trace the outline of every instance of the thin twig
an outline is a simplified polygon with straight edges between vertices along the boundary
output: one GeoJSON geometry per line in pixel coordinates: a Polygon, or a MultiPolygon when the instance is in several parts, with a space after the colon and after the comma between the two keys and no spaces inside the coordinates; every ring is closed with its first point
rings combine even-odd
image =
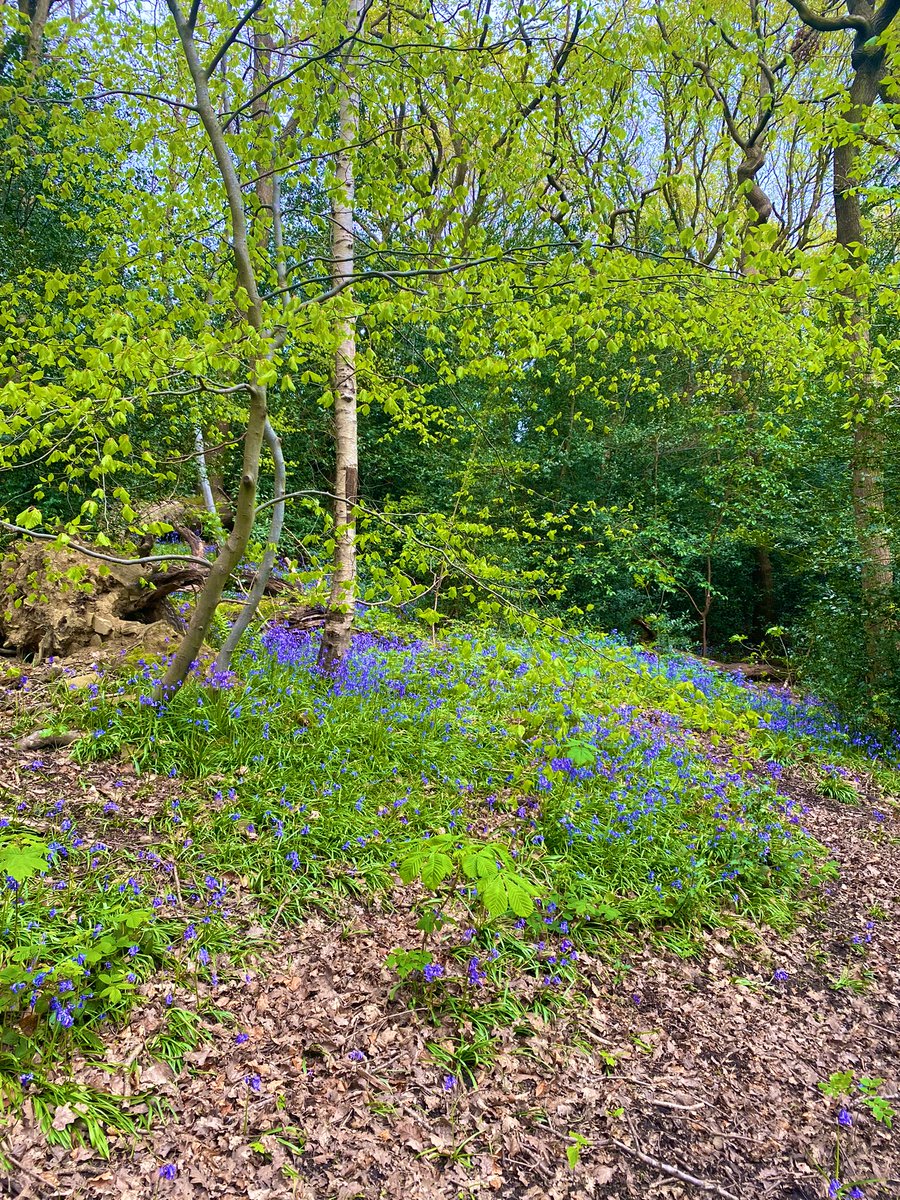
{"type": "Polygon", "coordinates": [[[650,1097],[648,1097],[648,1102],[654,1106],[681,1112],[691,1113],[699,1111],[704,1107],[706,1102],[702,1101],[692,1105],[685,1105],[650,1097]]]}
{"type": "Polygon", "coordinates": [[[179,902],[179,906],[183,911],[184,907],[184,903],[181,888],[179,875],[176,862],[173,855],[173,860],[172,864],[173,868],[173,875],[176,894],[179,902]]]}
{"type": "MultiPolygon", "coordinates": [[[[26,1174],[50,1188],[54,1187],[53,1181],[24,1164],[6,1149],[1,1149],[0,1154],[26,1174]]],[[[69,1194],[54,1190],[49,1195],[55,1197],[63,1197],[69,1194]]]]}
{"type": "MultiPolygon", "coordinates": [[[[154,555],[130,558],[105,554],[70,540],[63,542],[63,548],[76,551],[92,558],[119,565],[141,565],[158,562],[169,562],[190,563],[207,567],[212,566],[209,560],[187,555],[154,555]]],[[[37,540],[54,541],[69,536],[62,533],[53,534],[23,527],[4,520],[0,520],[0,527],[37,540]]]]}
{"type": "Polygon", "coordinates": [[[647,1165],[651,1166],[669,1176],[690,1184],[701,1190],[720,1196],[724,1200],[741,1200],[735,1194],[710,1181],[701,1179],[652,1155],[647,1154],[613,1137],[608,1137],[608,1141],[625,1153],[630,1155],[647,1165]]]}

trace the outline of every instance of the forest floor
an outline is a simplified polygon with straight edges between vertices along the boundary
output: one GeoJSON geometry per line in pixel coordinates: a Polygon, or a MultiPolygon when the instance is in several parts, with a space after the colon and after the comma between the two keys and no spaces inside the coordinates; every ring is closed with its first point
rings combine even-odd
{"type": "MultiPolygon", "coordinates": [[[[808,893],[789,930],[731,920],[694,932],[690,946],[632,929],[585,941],[576,967],[543,1003],[539,979],[523,974],[489,995],[512,1014],[499,1021],[489,1002],[449,1012],[421,989],[403,987],[384,961],[392,947],[420,945],[421,897],[414,890],[306,897],[304,918],[274,911],[241,867],[227,875],[232,970],[181,972],[174,1001],[171,968],[158,962],[142,978],[127,1019],[107,1028],[100,1055],[75,1044],[55,1060],[46,1078],[89,1089],[51,1111],[60,1144],[50,1145],[26,1083],[21,1105],[0,1119],[0,1151],[10,1164],[5,1193],[22,1198],[293,1197],[315,1200],[486,1197],[689,1197],[706,1193],[741,1200],[815,1200],[825,1196],[893,1200],[900,1195],[900,1146],[889,1120],[900,1086],[900,869],[897,808],[865,773],[843,776],[857,794],[853,803],[823,795],[807,762],[784,767],[778,790],[802,808],[807,832],[826,847],[838,870],[808,893]],[[149,1128],[109,1134],[108,1158],[78,1135],[92,1088],[120,1096],[138,1118],[149,1096],[158,1114],[149,1128]]],[[[179,777],[138,770],[122,758],[78,762],[70,750],[26,751],[10,738],[0,742],[0,783],[6,820],[27,808],[34,831],[46,834],[49,814],[62,812],[94,850],[167,860],[153,819],[184,803],[187,785],[179,777]]],[[[46,685],[36,683],[31,700],[10,692],[10,723],[27,728],[30,711],[46,714],[46,685]]],[[[727,767],[728,746],[705,744],[706,762],[727,767]]],[[[166,886],[188,891],[176,867],[166,886]]]]}

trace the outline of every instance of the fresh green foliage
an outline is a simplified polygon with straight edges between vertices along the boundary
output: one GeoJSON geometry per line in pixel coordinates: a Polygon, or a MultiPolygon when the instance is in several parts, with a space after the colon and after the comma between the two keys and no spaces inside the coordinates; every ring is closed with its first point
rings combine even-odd
{"type": "Polygon", "coordinates": [[[477,1086],[479,1073],[489,1071],[493,1063],[495,1052],[495,1044],[489,1036],[477,1035],[473,1037],[460,1036],[458,1040],[448,1044],[429,1042],[426,1047],[433,1060],[453,1077],[461,1080],[472,1088],[477,1086]]]}
{"type": "Polygon", "coordinates": [[[418,878],[429,891],[437,891],[448,879],[452,885],[462,877],[472,881],[470,895],[473,891],[490,917],[501,917],[509,913],[522,918],[529,917],[534,911],[534,896],[537,890],[531,882],[515,869],[514,861],[507,847],[500,843],[482,844],[450,834],[441,834],[420,843],[399,865],[399,876],[406,885],[418,878]]]}
{"type": "Polygon", "coordinates": [[[167,1008],[165,1016],[165,1027],[146,1043],[150,1053],[164,1061],[177,1073],[183,1067],[186,1054],[197,1049],[203,1042],[209,1040],[200,1015],[196,1011],[173,1005],[167,1008]]]}
{"type": "MultiPolygon", "coordinates": [[[[79,794],[45,805],[38,787],[0,800],[0,1022],[3,1103],[30,1103],[46,1135],[66,1149],[138,1129],[124,1102],[61,1079],[72,1054],[97,1052],[108,1024],[126,1020],[142,989],[165,981],[166,1017],[148,1049],[177,1071],[208,1034],[198,980],[211,990],[272,930],[353,900],[413,910],[416,946],[397,945],[386,958],[400,992],[459,1033],[432,1046],[433,1061],[470,1086],[492,1066],[492,1029],[552,1013],[581,987],[581,954],[600,953],[623,982],[628,941],[644,936],[687,958],[710,927],[748,938],[754,921],[786,929],[835,871],[781,779],[793,767],[830,800],[862,807],[873,780],[890,805],[900,796],[898,589],[900,274],[895,157],[898,16],[889,2],[857,37],[804,37],[803,5],[585,4],[423,6],[267,0],[238,15],[226,0],[152,6],[127,2],[74,13],[41,3],[0,5],[0,515],[6,533],[93,544],[130,560],[164,535],[153,561],[220,554],[200,589],[169,681],[131,655],[78,696],[61,682],[42,726],[83,731],[76,762],[125,761],[145,783],[138,840],[130,816],[79,794]],[[312,606],[339,592],[338,550],[352,544],[360,567],[342,595],[359,599],[361,635],[328,679],[315,669],[316,641],[264,620],[226,669],[209,668],[203,637],[222,651],[253,565],[278,548],[279,579],[312,606]],[[679,653],[690,650],[792,675],[798,691],[749,684],[679,653]],[[282,545],[268,547],[281,445],[289,484],[282,545]],[[348,276],[338,285],[331,229],[358,243],[348,276]],[[355,180],[348,227],[334,216],[355,180]],[[235,892],[255,923],[231,920],[235,892]]],[[[93,599],[79,561],[4,582],[0,619],[9,627],[55,597],[81,615],[93,599]]],[[[840,1084],[881,1123],[894,1118],[874,1079],[840,1084]]],[[[302,1152],[303,1134],[287,1124],[249,1143],[254,1153],[302,1152]]],[[[857,995],[875,976],[845,965],[830,986],[857,995]]],[[[27,649],[40,660],[67,648],[41,628],[27,649]]],[[[473,1136],[423,1154],[465,1163],[473,1136]]],[[[88,616],[79,643],[119,635],[88,616]]],[[[590,1142],[572,1132],[565,1152],[573,1169],[590,1142]]]]}
{"type": "Polygon", "coordinates": [[[9,835],[8,830],[0,831],[0,871],[19,884],[46,869],[48,856],[51,852],[49,846],[38,838],[28,834],[22,834],[16,838],[9,835]]]}
{"type": "Polygon", "coordinates": [[[568,1135],[570,1143],[566,1148],[566,1155],[569,1167],[573,1169],[579,1165],[582,1153],[592,1145],[591,1140],[575,1132],[570,1131],[568,1135]]]}
{"type": "Polygon", "coordinates": [[[825,1095],[831,1098],[857,1102],[872,1115],[876,1122],[880,1123],[891,1129],[896,1112],[889,1100],[879,1095],[879,1089],[884,1085],[885,1079],[857,1075],[851,1069],[833,1073],[827,1081],[820,1081],[818,1086],[825,1095]]]}

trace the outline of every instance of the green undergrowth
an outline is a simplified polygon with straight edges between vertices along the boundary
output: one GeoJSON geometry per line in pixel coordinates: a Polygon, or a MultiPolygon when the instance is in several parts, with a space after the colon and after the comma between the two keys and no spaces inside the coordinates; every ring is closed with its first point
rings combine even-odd
{"type": "MultiPolygon", "coordinates": [[[[382,949],[396,977],[395,995],[483,1041],[498,1025],[514,1025],[533,1010],[547,1016],[579,993],[586,951],[620,964],[637,938],[654,935],[679,955],[695,953],[703,929],[729,927],[735,938],[750,937],[755,922],[786,927],[834,868],[803,826],[804,808],[782,785],[784,765],[802,761],[843,784],[848,762],[893,771],[888,750],[855,740],[824,709],[709,672],[691,659],[658,659],[605,639],[548,639],[506,644],[495,634],[461,631],[436,646],[397,632],[360,634],[348,664],[334,680],[315,672],[315,642],[274,626],[243,655],[232,675],[195,677],[164,706],[152,699],[158,665],[111,669],[87,690],[61,685],[48,724],[88,731],[72,752],[82,764],[104,761],[108,778],[102,793],[6,796],[0,833],[4,959],[0,973],[3,1103],[16,1104],[24,1090],[52,1102],[55,1064],[101,1046],[104,1029],[121,1021],[148,980],[165,991],[171,1019],[153,1053],[175,1065],[203,1033],[197,1014],[214,1003],[218,977],[266,949],[267,940],[317,906],[340,918],[342,898],[358,898],[400,916],[413,936],[382,949]]],[[[95,1124],[80,1117],[63,1131],[105,1149],[95,1124]]],[[[34,779],[46,768],[36,755],[34,779]]]]}

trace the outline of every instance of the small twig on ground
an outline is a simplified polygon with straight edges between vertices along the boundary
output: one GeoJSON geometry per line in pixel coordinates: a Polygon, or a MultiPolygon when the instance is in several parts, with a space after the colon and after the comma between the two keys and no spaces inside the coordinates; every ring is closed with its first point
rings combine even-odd
{"type": "Polygon", "coordinates": [[[66,1193],[56,1190],[53,1182],[45,1176],[29,1167],[19,1160],[7,1150],[1,1149],[0,1154],[20,1170],[32,1178],[40,1182],[45,1186],[54,1189],[47,1195],[47,1200],[51,1197],[64,1197],[66,1193]]]}
{"type": "Polygon", "coordinates": [[[703,1101],[691,1105],[684,1105],[664,1100],[651,1097],[645,1097],[646,1101],[655,1106],[676,1111],[688,1113],[692,1113],[700,1111],[707,1104],[703,1101]]]}
{"type": "Polygon", "coordinates": [[[273,928],[275,927],[284,909],[291,898],[291,893],[288,891],[275,913],[271,923],[273,928]]]}
{"type": "MultiPolygon", "coordinates": [[[[701,1190],[717,1195],[724,1200],[741,1200],[735,1194],[713,1182],[701,1179],[652,1155],[647,1154],[608,1134],[604,1142],[597,1143],[597,1147],[608,1145],[612,1145],[627,1154],[669,1176],[690,1184],[701,1190]]],[[[547,1129],[562,1140],[569,1141],[566,1135],[562,1134],[551,1125],[541,1123],[542,1127],[547,1129]]],[[[635,1141],[638,1140],[629,1115],[626,1110],[625,1115],[635,1141]]]]}
{"type": "Polygon", "coordinates": [[[175,885],[175,889],[179,904],[179,907],[183,909],[184,905],[182,894],[178,869],[173,857],[173,876],[175,885]]]}
{"type": "Polygon", "coordinates": [[[647,1154],[613,1137],[607,1137],[609,1142],[625,1153],[654,1168],[669,1176],[690,1184],[701,1190],[720,1196],[724,1200],[740,1200],[735,1194],[710,1181],[701,1179],[652,1155],[647,1154]]]}

